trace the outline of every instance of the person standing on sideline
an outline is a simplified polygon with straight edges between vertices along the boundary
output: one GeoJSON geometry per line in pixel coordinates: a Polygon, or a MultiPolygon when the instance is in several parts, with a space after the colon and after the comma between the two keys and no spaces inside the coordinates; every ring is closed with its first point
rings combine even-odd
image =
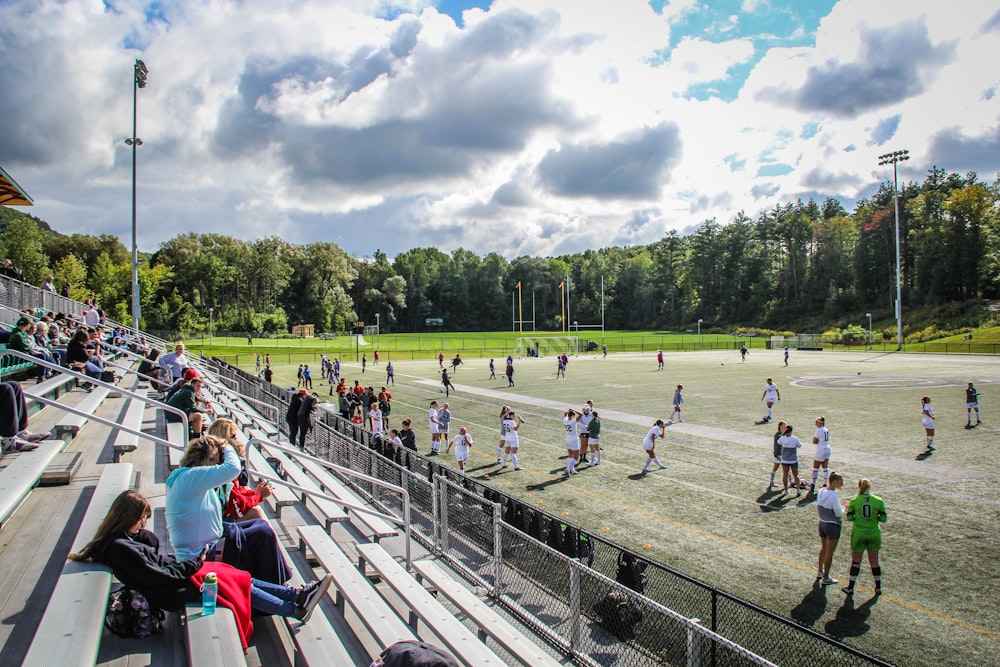
{"type": "Polygon", "coordinates": [[[302,374],[303,384],[303,388],[308,389],[313,389],[312,378],[312,374],[308,364],[303,366],[302,374]]]}
{"type": "Polygon", "coordinates": [[[793,435],[793,426],[790,424],[786,424],[783,436],[779,439],[779,443],[782,447],[781,458],[782,469],[783,495],[788,492],[788,482],[789,474],[791,474],[794,480],[794,486],[796,490],[796,497],[801,496],[801,484],[798,473],[798,449],[801,448],[802,444],[799,438],[793,435]]]}
{"type": "Polygon", "coordinates": [[[670,420],[671,422],[675,421],[675,416],[677,422],[684,422],[681,413],[681,405],[683,402],[683,395],[682,397],[683,385],[678,384],[673,397],[673,413],[670,420]]]}
{"type": "Polygon", "coordinates": [[[875,585],[875,596],[882,594],[882,573],[879,561],[879,552],[881,548],[881,532],[880,523],[887,522],[887,513],[885,503],[880,497],[871,495],[871,481],[864,477],[858,482],[859,493],[848,504],[846,514],[847,520],[853,522],[851,541],[852,559],[849,584],[842,589],[845,594],[853,595],[863,553],[867,551],[875,585]]]}
{"type": "Polygon", "coordinates": [[[288,408],[286,414],[286,422],[288,426],[288,431],[289,441],[293,446],[296,442],[299,427],[298,414],[302,405],[303,399],[306,394],[306,390],[302,389],[291,394],[288,408]]]}
{"type": "Polygon", "coordinates": [[[465,467],[469,454],[470,447],[473,443],[473,439],[465,427],[461,427],[459,433],[454,440],[449,441],[446,449],[446,453],[450,452],[452,445],[456,446],[455,458],[458,464],[461,475],[465,475],[465,467]]]}
{"type": "Polygon", "coordinates": [[[833,556],[840,538],[844,511],[844,502],[837,493],[843,483],[842,475],[836,471],[830,475],[828,485],[820,490],[816,503],[819,516],[819,533],[821,544],[818,560],[817,580],[821,580],[821,585],[826,586],[840,583],[835,579],[831,578],[830,574],[833,556]]]}
{"type": "Polygon", "coordinates": [[[825,425],[825,417],[821,416],[815,420],[816,429],[813,439],[813,444],[816,445],[816,452],[814,456],[812,478],[810,488],[810,494],[814,493],[819,471],[822,467],[823,475],[823,486],[827,487],[829,476],[829,460],[831,456],[830,439],[829,431],[825,425]]]}
{"type": "Polygon", "coordinates": [[[978,392],[971,381],[969,382],[966,389],[966,406],[968,418],[966,429],[972,427],[972,412],[974,409],[976,416],[976,420],[975,425],[977,426],[981,424],[978,400],[978,392]]]}
{"type": "Polygon", "coordinates": [[[385,386],[383,386],[377,397],[377,403],[382,416],[384,427],[388,428],[391,411],[391,405],[392,395],[385,386]]]}
{"type": "Polygon", "coordinates": [[[777,386],[773,382],[772,378],[767,378],[765,387],[762,393],[761,400],[765,402],[767,407],[767,412],[761,421],[765,423],[771,421],[772,417],[772,407],[776,401],[780,401],[780,392],[777,386]]]}
{"type": "Polygon", "coordinates": [[[416,438],[415,432],[411,429],[411,420],[408,418],[402,420],[401,425],[401,429],[399,432],[399,437],[404,448],[414,451],[417,451],[416,438]]]}
{"type": "Polygon", "coordinates": [[[256,372],[257,376],[261,376],[262,362],[261,355],[258,353],[256,356],[256,372]]]}
{"type": "Polygon", "coordinates": [[[373,354],[373,365],[376,366],[379,364],[380,354],[379,356],[379,351],[376,349],[373,354]]]}
{"type": "Polygon", "coordinates": [[[367,357],[366,353],[363,353],[362,358],[362,373],[366,372],[367,361],[367,357]]]}
{"type": "Polygon", "coordinates": [[[310,394],[303,394],[301,404],[298,415],[299,429],[299,445],[300,449],[305,449],[306,436],[313,427],[312,415],[317,409],[319,399],[316,393],[310,394]]]}
{"type": "Polygon", "coordinates": [[[655,454],[655,442],[657,438],[662,439],[665,437],[665,422],[661,419],[657,419],[653,426],[645,436],[643,442],[643,447],[646,452],[647,458],[641,472],[645,474],[649,472],[649,465],[654,462],[658,465],[660,470],[666,469],[655,454]]]}
{"type": "Polygon", "coordinates": [[[578,414],[574,409],[569,409],[564,412],[564,418],[563,420],[566,438],[566,447],[568,455],[568,461],[566,469],[566,476],[576,474],[576,465],[580,452],[580,441],[578,427],[578,414]]]}
{"type": "Polygon", "coordinates": [[[339,358],[335,358],[333,364],[333,372],[335,380],[339,382],[340,376],[341,364],[339,358]]]}
{"type": "Polygon", "coordinates": [[[603,343],[602,348],[603,358],[605,358],[606,360],[607,354],[607,345],[603,343]]]}
{"type": "Polygon", "coordinates": [[[496,379],[495,370],[495,366],[494,359],[491,358],[489,364],[490,375],[489,379],[496,379]]]}
{"type": "Polygon", "coordinates": [[[511,410],[509,406],[504,405],[501,407],[500,418],[500,435],[499,444],[497,450],[497,464],[501,463],[505,452],[506,442],[506,431],[504,427],[504,423],[510,410],[511,410]]]}
{"type": "Polygon", "coordinates": [[[922,424],[925,430],[927,446],[927,450],[931,452],[935,450],[933,443],[935,431],[935,419],[931,405],[931,400],[929,396],[925,396],[921,399],[922,405],[922,424]]]}
{"type": "Polygon", "coordinates": [[[504,454],[502,467],[506,468],[509,461],[513,463],[515,471],[520,470],[519,463],[517,456],[519,447],[519,428],[523,421],[514,411],[508,408],[503,417],[502,424],[502,433],[504,445],[504,454]]]}
{"type": "Polygon", "coordinates": [[[789,350],[788,346],[785,346],[783,355],[784,359],[784,365],[786,368],[789,364],[789,350]]]}
{"type": "Polygon", "coordinates": [[[449,408],[449,405],[446,401],[442,406],[438,413],[439,431],[439,440],[447,442],[450,430],[450,422],[452,418],[449,408]]]}
{"type": "Polygon", "coordinates": [[[431,447],[430,456],[435,456],[439,454],[440,440],[440,435],[439,428],[440,424],[438,420],[438,405],[437,401],[431,401],[428,412],[429,426],[431,437],[431,447]]]}
{"type": "Polygon", "coordinates": [[[770,482],[767,490],[771,491],[775,484],[776,471],[781,467],[781,452],[782,448],[779,439],[783,437],[786,424],[782,419],[777,424],[777,430],[773,437],[773,461],[772,470],[770,474],[770,482]]]}
{"type": "Polygon", "coordinates": [[[297,382],[296,387],[299,388],[303,387],[304,377],[303,364],[300,364],[297,371],[297,382]]]}
{"type": "Polygon", "coordinates": [[[745,346],[741,346],[740,351],[741,359],[741,363],[745,363],[746,358],[748,355],[748,350],[745,346]]]}
{"type": "Polygon", "coordinates": [[[583,406],[578,418],[578,429],[580,441],[580,448],[581,454],[579,460],[580,463],[589,463],[588,459],[589,443],[589,425],[592,420],[592,401],[588,400],[583,406]]]}
{"type": "Polygon", "coordinates": [[[597,410],[592,410],[591,413],[592,418],[588,426],[588,439],[590,454],[590,465],[595,466],[601,464],[602,454],[600,444],[600,434],[601,424],[597,410]]]}
{"type": "Polygon", "coordinates": [[[658,370],[662,371],[664,368],[664,358],[662,349],[659,349],[657,355],[658,370]]]}
{"type": "Polygon", "coordinates": [[[514,374],[514,368],[512,360],[508,360],[506,367],[505,373],[507,377],[508,381],[508,387],[514,387],[515,385],[513,380],[514,374]]]}
{"type": "Polygon", "coordinates": [[[262,373],[263,379],[264,377],[265,382],[271,383],[273,379],[273,371],[268,363],[265,367],[262,373]]]}
{"type": "Polygon", "coordinates": [[[386,370],[386,384],[394,386],[394,368],[391,361],[387,363],[386,370]]]}
{"type": "Polygon", "coordinates": [[[384,424],[383,415],[378,402],[372,402],[368,412],[368,418],[371,430],[374,436],[380,436],[384,430],[384,424]]]}

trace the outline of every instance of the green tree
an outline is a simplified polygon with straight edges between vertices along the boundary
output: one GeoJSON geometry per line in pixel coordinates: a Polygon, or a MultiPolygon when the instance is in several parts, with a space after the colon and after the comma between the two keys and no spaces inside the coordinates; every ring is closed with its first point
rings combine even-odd
{"type": "Polygon", "coordinates": [[[0,245],[3,249],[6,258],[11,260],[14,265],[22,269],[25,281],[38,286],[48,274],[48,259],[42,249],[42,235],[37,223],[32,219],[26,216],[11,218],[0,240],[0,245]]]}
{"type": "Polygon", "coordinates": [[[86,266],[75,255],[71,253],[56,261],[53,270],[54,281],[57,291],[67,284],[71,285],[70,296],[75,299],[85,298],[87,292],[85,283],[87,272],[86,266]]]}

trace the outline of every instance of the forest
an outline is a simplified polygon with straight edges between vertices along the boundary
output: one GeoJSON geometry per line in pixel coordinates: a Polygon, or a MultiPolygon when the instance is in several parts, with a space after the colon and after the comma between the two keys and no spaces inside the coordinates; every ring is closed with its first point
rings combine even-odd
{"type": "MultiPolygon", "coordinates": [[[[512,299],[519,282],[524,321],[533,319],[538,330],[562,330],[562,283],[568,281],[569,323],[600,324],[602,295],[607,329],[679,329],[703,319],[705,329],[749,327],[789,329],[806,320],[833,323],[875,311],[891,319],[895,294],[895,221],[891,181],[848,213],[837,200],[782,203],[752,219],[739,211],[728,221],[704,220],[686,237],[672,231],[649,245],[594,249],[557,257],[505,257],[460,248],[449,253],[433,248],[414,248],[391,258],[377,249],[370,257],[354,257],[328,241],[296,246],[276,237],[248,241],[224,235],[185,233],[162,244],[154,253],[140,257],[139,275],[143,329],[192,333],[208,329],[211,308],[214,330],[284,334],[295,324],[314,323],[317,333],[343,333],[354,321],[379,322],[382,332],[424,332],[426,318],[443,318],[445,331],[498,331],[512,327],[512,299]]],[[[903,308],[981,302],[1000,296],[1000,180],[985,184],[974,172],[964,176],[933,168],[922,183],[901,184],[899,194],[903,308]]],[[[109,316],[118,321],[130,322],[131,258],[127,248],[115,235],[62,235],[32,216],[0,207],[0,247],[36,286],[50,273],[59,288],[68,283],[76,299],[94,293],[109,316]]]]}

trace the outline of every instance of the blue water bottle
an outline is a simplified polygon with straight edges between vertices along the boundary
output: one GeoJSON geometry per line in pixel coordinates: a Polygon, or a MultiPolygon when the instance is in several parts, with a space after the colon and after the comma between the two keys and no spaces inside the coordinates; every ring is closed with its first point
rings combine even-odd
{"type": "Polygon", "coordinates": [[[214,614],[216,610],[218,592],[217,573],[210,572],[205,575],[202,587],[202,615],[206,616],[214,614]]]}

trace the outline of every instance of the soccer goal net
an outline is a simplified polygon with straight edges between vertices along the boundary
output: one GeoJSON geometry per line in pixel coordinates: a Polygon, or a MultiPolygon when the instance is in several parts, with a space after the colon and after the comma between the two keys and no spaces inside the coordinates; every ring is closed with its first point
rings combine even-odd
{"type": "Polygon", "coordinates": [[[579,341],[578,336],[535,336],[516,338],[516,353],[518,357],[545,357],[565,354],[574,355],[579,352],[579,341]]]}

